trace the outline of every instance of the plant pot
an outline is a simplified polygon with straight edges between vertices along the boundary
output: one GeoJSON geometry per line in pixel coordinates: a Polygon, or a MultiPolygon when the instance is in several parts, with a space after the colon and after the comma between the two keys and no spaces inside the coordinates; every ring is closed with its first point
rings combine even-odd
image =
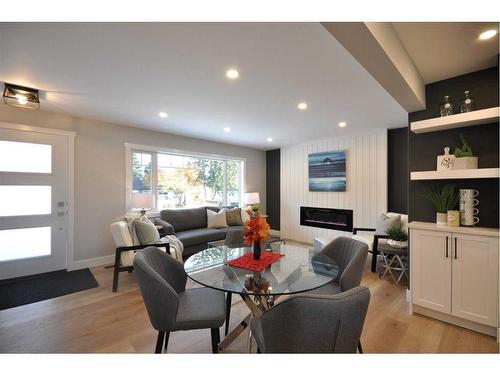
{"type": "Polygon", "coordinates": [[[386,242],[390,245],[389,246],[396,248],[407,248],[408,246],[408,241],[398,241],[391,239],[390,239],[386,242]]]}
{"type": "Polygon", "coordinates": [[[259,241],[255,241],[253,244],[252,248],[253,250],[253,256],[254,260],[258,260],[260,259],[261,251],[261,245],[259,241]]]}
{"type": "Polygon", "coordinates": [[[460,157],[455,159],[453,165],[452,169],[456,170],[469,169],[477,169],[478,167],[478,157],[460,157]]]}
{"type": "Polygon", "coordinates": [[[441,213],[437,212],[436,215],[436,224],[439,225],[447,225],[447,213],[441,213]]]}

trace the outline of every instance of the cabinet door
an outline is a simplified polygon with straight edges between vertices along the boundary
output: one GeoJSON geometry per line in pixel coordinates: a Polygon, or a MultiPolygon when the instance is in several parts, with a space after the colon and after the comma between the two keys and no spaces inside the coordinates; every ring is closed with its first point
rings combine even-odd
{"type": "Polygon", "coordinates": [[[453,234],[452,288],[452,315],[491,326],[497,326],[498,292],[498,239],[493,237],[459,234],[453,234]]]}
{"type": "Polygon", "coordinates": [[[410,233],[410,267],[412,298],[414,304],[441,312],[451,314],[451,233],[443,232],[413,229],[410,233]]]}

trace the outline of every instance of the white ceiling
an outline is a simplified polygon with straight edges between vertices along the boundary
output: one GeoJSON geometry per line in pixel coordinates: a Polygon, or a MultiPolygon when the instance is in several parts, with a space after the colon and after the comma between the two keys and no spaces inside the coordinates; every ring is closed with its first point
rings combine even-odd
{"type": "Polygon", "coordinates": [[[479,34],[489,29],[498,29],[498,23],[492,22],[487,23],[475,22],[438,22],[434,23],[424,22],[407,22],[403,23],[393,23],[395,30],[423,78],[426,84],[494,66],[497,64],[497,55],[499,51],[499,44],[498,33],[494,38],[483,41],[478,40],[479,34]]]}
{"type": "Polygon", "coordinates": [[[0,24],[0,81],[22,84],[43,90],[42,110],[69,113],[76,116],[263,149],[267,149],[312,140],[360,133],[369,129],[398,127],[407,125],[407,113],[319,23],[281,24],[186,24],[0,24]],[[225,69],[231,66],[237,67],[241,74],[239,81],[230,81],[225,78],[225,69]],[[296,104],[304,100],[310,105],[307,112],[297,111],[296,104]],[[159,119],[158,111],[167,111],[168,119],[159,119]],[[349,125],[341,130],[337,125],[339,121],[346,121],[349,125]],[[224,127],[231,127],[232,133],[223,132],[224,127]],[[272,145],[266,142],[267,136],[274,139],[272,145]]]}

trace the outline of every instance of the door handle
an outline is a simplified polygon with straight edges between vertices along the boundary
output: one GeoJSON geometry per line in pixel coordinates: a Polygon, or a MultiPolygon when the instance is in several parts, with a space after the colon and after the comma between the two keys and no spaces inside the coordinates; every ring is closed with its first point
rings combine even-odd
{"type": "Polygon", "coordinates": [[[446,236],[446,241],[445,250],[446,248],[445,253],[445,257],[448,258],[449,253],[448,249],[449,251],[448,246],[449,248],[448,241],[448,236],[446,236]]]}
{"type": "Polygon", "coordinates": [[[455,236],[454,241],[454,258],[457,259],[457,239],[455,236]]]}

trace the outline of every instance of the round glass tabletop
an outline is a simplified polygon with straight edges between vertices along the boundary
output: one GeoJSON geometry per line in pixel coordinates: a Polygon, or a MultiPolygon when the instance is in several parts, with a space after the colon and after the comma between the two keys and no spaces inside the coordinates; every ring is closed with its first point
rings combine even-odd
{"type": "Polygon", "coordinates": [[[223,245],[209,248],[189,257],[184,264],[184,268],[189,278],[200,284],[211,288],[233,293],[253,295],[259,294],[276,295],[300,293],[315,289],[327,284],[337,278],[339,271],[338,265],[328,257],[318,254],[307,248],[288,244],[281,244],[274,248],[274,252],[284,254],[284,256],[261,272],[256,272],[228,265],[227,261],[237,258],[253,250],[249,247],[231,248],[223,245]]]}

